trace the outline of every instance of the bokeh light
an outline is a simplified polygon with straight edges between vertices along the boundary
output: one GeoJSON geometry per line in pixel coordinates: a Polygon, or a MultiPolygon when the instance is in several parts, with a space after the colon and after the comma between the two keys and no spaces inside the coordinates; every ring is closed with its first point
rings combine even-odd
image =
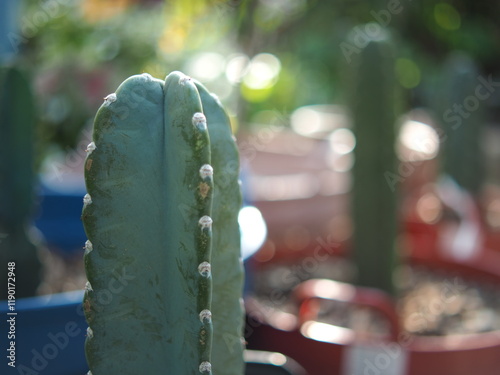
{"type": "Polygon", "coordinates": [[[260,102],[266,100],[271,95],[273,87],[277,82],[281,68],[280,60],[274,55],[267,53],[262,53],[253,57],[250,62],[247,70],[243,77],[241,89],[241,93],[244,98],[250,102],[260,102]]]}
{"type": "Polygon", "coordinates": [[[188,60],[185,66],[185,70],[186,74],[195,78],[202,82],[210,82],[216,79],[224,72],[226,64],[224,56],[218,53],[210,52],[204,52],[196,54],[188,60]]]}
{"type": "Polygon", "coordinates": [[[353,133],[350,129],[345,128],[341,128],[332,132],[332,133],[329,137],[330,145],[331,149],[336,153],[340,155],[344,155],[352,152],[355,146],[356,142],[355,137],[353,133]]]}
{"type": "Polygon", "coordinates": [[[245,74],[247,73],[250,60],[247,55],[243,54],[237,54],[230,56],[228,62],[226,66],[225,74],[228,81],[232,84],[236,84],[240,82],[245,74]]]}
{"type": "Polygon", "coordinates": [[[252,58],[247,74],[244,75],[243,82],[248,88],[257,90],[269,87],[275,84],[281,68],[280,60],[274,55],[267,53],[261,53],[252,58]]]}
{"type": "Polygon", "coordinates": [[[403,123],[400,131],[398,152],[400,160],[407,161],[429,160],[430,159],[435,158],[439,150],[439,137],[436,131],[430,126],[421,122],[409,120],[403,123]]]}
{"type": "Polygon", "coordinates": [[[336,105],[311,105],[297,108],[291,115],[291,125],[294,131],[299,134],[305,136],[323,138],[336,129],[349,127],[348,119],[343,108],[336,105]]]}

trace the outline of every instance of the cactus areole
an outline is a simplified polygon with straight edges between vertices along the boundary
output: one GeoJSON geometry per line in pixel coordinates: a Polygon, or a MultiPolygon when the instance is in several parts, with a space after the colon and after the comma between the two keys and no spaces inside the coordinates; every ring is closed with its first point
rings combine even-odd
{"type": "Polygon", "coordinates": [[[146,74],[133,76],[124,81],[116,92],[106,97],[95,118],[93,140],[88,146],[85,167],[87,194],[83,200],[82,218],[88,239],[84,259],[88,279],[83,306],[89,327],[85,347],[88,364],[92,375],[145,374],[159,374],[190,375],[195,374],[238,375],[244,371],[242,333],[243,313],[241,301],[243,273],[240,257],[239,230],[237,218],[241,203],[241,195],[238,181],[239,159],[228,118],[218,100],[199,83],[179,72],[172,72],[163,82],[146,74]]]}

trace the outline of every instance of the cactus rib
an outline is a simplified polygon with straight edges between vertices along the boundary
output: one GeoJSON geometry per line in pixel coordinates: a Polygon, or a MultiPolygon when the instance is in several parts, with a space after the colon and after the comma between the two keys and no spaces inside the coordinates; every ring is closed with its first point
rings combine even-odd
{"type": "Polygon", "coordinates": [[[196,83],[203,105],[209,126],[209,133],[212,146],[211,153],[215,176],[214,180],[215,186],[213,201],[213,216],[218,219],[214,223],[213,253],[212,262],[214,285],[213,306],[212,310],[214,317],[214,343],[212,355],[213,372],[218,375],[229,375],[240,374],[244,373],[243,351],[244,347],[242,338],[244,313],[241,298],[243,286],[243,268],[240,253],[240,236],[237,218],[242,200],[239,183],[239,166],[238,151],[231,130],[229,118],[218,100],[203,87],[200,83],[196,83]]]}

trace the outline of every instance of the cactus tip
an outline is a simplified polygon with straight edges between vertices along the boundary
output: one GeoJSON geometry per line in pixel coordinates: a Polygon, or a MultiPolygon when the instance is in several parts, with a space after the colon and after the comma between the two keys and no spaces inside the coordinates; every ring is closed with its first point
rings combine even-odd
{"type": "Polygon", "coordinates": [[[93,336],[93,332],[91,328],[89,326],[87,329],[87,336],[88,338],[92,338],[93,336]]]}
{"type": "Polygon", "coordinates": [[[188,76],[183,74],[179,72],[181,74],[182,74],[182,75],[179,80],[179,84],[182,86],[184,86],[186,82],[193,80],[188,76]]]}

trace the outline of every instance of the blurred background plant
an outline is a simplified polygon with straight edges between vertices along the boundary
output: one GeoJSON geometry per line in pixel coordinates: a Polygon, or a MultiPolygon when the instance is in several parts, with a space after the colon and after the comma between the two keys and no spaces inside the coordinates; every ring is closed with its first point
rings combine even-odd
{"type": "MultiPolygon", "coordinates": [[[[440,74],[440,67],[452,50],[462,50],[478,64],[479,72],[496,73],[499,68],[500,27],[494,17],[500,6],[495,3],[478,3],[470,1],[443,1],[429,0],[418,2],[353,1],[327,2],[308,0],[187,0],[113,0],[26,0],[21,5],[20,23],[9,39],[11,46],[35,73],[36,88],[42,112],[39,127],[39,150],[44,156],[55,145],[65,151],[77,145],[78,136],[105,94],[125,77],[144,71],[160,77],[172,70],[181,69],[210,86],[237,113],[242,124],[269,122],[269,111],[277,110],[286,114],[301,106],[320,103],[344,102],[342,85],[343,70],[339,69],[345,57],[342,45],[348,32],[357,25],[372,22],[375,28],[387,27],[397,29],[400,37],[395,72],[399,83],[408,90],[407,107],[433,104],[440,74]]],[[[364,31],[360,29],[360,41],[364,31]]]]}

